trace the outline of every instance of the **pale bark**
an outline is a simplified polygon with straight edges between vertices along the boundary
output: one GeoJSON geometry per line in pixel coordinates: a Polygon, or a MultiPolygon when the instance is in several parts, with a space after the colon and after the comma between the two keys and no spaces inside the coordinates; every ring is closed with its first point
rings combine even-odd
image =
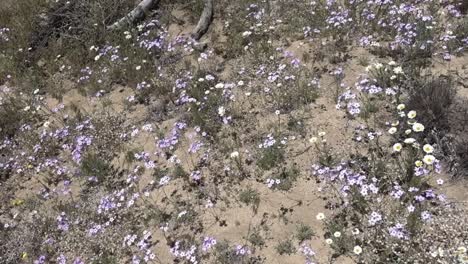
{"type": "Polygon", "coordinates": [[[113,30],[122,28],[125,25],[133,24],[134,23],[138,20],[143,19],[146,14],[147,13],[158,4],[160,0],[142,0],[132,11],[125,16],[120,19],[110,26],[109,25],[108,29],[113,30]]]}
{"type": "Polygon", "coordinates": [[[196,40],[199,40],[207,31],[211,23],[213,17],[214,9],[214,0],[204,0],[204,8],[202,14],[196,27],[193,31],[192,34],[192,38],[196,40]]]}
{"type": "MultiPolygon", "coordinates": [[[[132,11],[122,18],[120,19],[110,26],[108,26],[108,29],[113,30],[122,28],[125,25],[129,25],[135,23],[135,21],[142,19],[145,15],[147,13],[158,4],[161,0],[142,0],[132,11]]],[[[200,18],[197,25],[191,34],[192,38],[198,41],[207,31],[212,21],[214,12],[214,0],[204,0],[204,7],[200,18]]]]}

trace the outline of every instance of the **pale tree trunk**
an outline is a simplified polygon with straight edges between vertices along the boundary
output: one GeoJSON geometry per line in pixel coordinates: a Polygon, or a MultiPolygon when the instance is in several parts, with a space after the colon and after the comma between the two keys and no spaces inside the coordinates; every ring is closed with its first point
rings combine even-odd
{"type": "Polygon", "coordinates": [[[110,26],[109,25],[108,29],[113,30],[122,28],[124,25],[133,24],[134,22],[143,18],[147,12],[153,8],[158,4],[160,0],[142,0],[132,11],[122,18],[110,26]]]}
{"type": "Polygon", "coordinates": [[[207,31],[211,23],[213,17],[214,9],[214,0],[203,0],[204,2],[204,8],[198,23],[196,27],[193,31],[192,34],[192,38],[196,40],[199,40],[207,31]]]}

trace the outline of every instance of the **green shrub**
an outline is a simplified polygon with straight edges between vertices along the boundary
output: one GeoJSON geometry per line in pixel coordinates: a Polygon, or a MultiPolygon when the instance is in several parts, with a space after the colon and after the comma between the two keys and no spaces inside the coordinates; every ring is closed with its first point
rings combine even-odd
{"type": "Polygon", "coordinates": [[[296,252],[296,248],[294,247],[293,242],[289,239],[282,241],[279,243],[278,244],[275,249],[276,249],[277,253],[281,255],[290,255],[296,252]]]}

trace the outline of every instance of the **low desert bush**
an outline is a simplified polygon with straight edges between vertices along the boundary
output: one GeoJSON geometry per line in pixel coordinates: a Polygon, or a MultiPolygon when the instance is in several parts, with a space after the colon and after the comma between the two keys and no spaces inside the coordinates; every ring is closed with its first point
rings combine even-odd
{"type": "Polygon", "coordinates": [[[429,77],[429,78],[414,83],[412,88],[409,92],[409,98],[407,104],[409,106],[419,114],[421,121],[425,124],[429,131],[435,128],[441,131],[449,131],[450,127],[449,121],[450,109],[451,105],[455,102],[456,91],[454,87],[453,81],[448,78],[440,77],[429,77]]]}

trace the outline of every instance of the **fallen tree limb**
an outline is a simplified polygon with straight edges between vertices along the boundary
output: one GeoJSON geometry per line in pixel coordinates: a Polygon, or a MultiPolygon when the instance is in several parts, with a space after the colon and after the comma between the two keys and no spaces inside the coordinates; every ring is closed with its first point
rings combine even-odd
{"type": "Polygon", "coordinates": [[[198,23],[196,27],[193,31],[192,34],[192,38],[196,40],[199,40],[207,31],[211,23],[213,17],[214,9],[214,3],[213,5],[214,0],[204,0],[204,8],[198,23]]]}
{"type": "Polygon", "coordinates": [[[136,21],[142,19],[148,11],[158,4],[160,0],[142,0],[132,11],[125,16],[120,19],[110,26],[108,26],[108,29],[113,30],[119,29],[123,27],[125,25],[132,24],[136,21]]]}
{"type": "MultiPolygon", "coordinates": [[[[125,25],[133,24],[136,21],[142,19],[145,15],[150,10],[160,2],[160,0],[142,0],[134,9],[125,16],[120,19],[113,24],[107,27],[110,30],[114,30],[122,28],[125,25]]],[[[214,12],[214,0],[204,0],[204,7],[200,18],[197,25],[191,34],[192,38],[198,41],[207,31],[212,21],[214,12]]]]}

